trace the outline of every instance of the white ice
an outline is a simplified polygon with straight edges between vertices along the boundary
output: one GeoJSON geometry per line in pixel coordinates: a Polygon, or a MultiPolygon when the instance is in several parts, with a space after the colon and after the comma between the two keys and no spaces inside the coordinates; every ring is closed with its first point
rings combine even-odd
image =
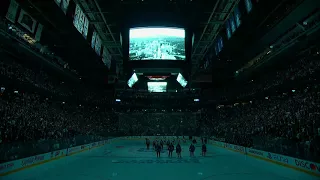
{"type": "MultiPolygon", "coordinates": [[[[208,145],[208,152],[207,157],[200,157],[200,147],[196,148],[195,158],[199,163],[175,163],[178,156],[174,153],[172,158],[168,158],[167,153],[162,153],[160,158],[156,158],[155,152],[141,152],[145,146],[143,140],[119,140],[119,141],[85,152],[70,156],[41,165],[30,168],[2,177],[1,180],[136,180],[140,179],[149,180],[315,180],[319,178],[291,169],[247,156],[220,148],[208,145]],[[163,163],[155,163],[160,159],[163,163]]],[[[182,146],[182,160],[191,160],[187,151],[189,143],[182,146]]]]}

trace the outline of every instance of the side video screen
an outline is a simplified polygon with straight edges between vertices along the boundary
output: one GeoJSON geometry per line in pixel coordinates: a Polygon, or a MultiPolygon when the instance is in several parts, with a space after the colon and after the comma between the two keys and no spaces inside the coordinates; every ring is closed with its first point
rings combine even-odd
{"type": "Polygon", "coordinates": [[[185,30],[180,28],[133,28],[129,30],[129,59],[132,60],[185,60],[185,30]]]}

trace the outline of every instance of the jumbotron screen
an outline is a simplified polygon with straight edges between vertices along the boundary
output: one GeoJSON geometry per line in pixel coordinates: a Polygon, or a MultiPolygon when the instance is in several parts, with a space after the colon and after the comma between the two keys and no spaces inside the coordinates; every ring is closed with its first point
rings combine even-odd
{"type": "Polygon", "coordinates": [[[151,92],[166,92],[167,90],[167,82],[147,82],[148,91],[151,92]]]}
{"type": "Polygon", "coordinates": [[[132,60],[185,60],[186,57],[185,52],[185,30],[180,28],[151,28],[147,27],[145,28],[133,28],[129,30],[129,59],[132,60]]]}

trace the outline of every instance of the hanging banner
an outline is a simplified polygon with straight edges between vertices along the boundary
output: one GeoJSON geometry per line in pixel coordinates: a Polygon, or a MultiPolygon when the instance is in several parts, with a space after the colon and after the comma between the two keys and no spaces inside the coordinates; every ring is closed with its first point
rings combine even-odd
{"type": "Polygon", "coordinates": [[[92,37],[91,42],[91,46],[95,51],[95,46],[97,33],[94,31],[92,37]]]}
{"type": "Polygon", "coordinates": [[[121,32],[120,35],[120,43],[122,47],[123,42],[121,41],[123,41],[121,32]]]}
{"type": "Polygon", "coordinates": [[[76,5],[76,7],[73,23],[76,28],[85,38],[86,39],[87,37],[89,25],[89,21],[87,17],[85,15],[81,9],[79,5],[76,5]]]}
{"type": "Polygon", "coordinates": [[[17,2],[15,0],[11,0],[10,3],[7,14],[6,13],[6,18],[13,23],[17,22],[16,21],[17,13],[19,6],[17,2]]]}
{"type": "Polygon", "coordinates": [[[227,38],[230,39],[231,37],[231,29],[230,24],[228,19],[226,22],[226,28],[227,38]]]}
{"type": "Polygon", "coordinates": [[[86,40],[87,38],[88,31],[89,25],[89,21],[86,16],[84,16],[84,20],[83,33],[82,33],[85,38],[86,40]]]}
{"type": "Polygon", "coordinates": [[[236,27],[234,17],[232,14],[229,19],[229,21],[231,28],[232,33],[234,33],[236,29],[236,27]]]}
{"type": "Polygon", "coordinates": [[[215,52],[217,56],[219,54],[219,50],[218,43],[216,43],[215,46],[215,52]]]}
{"type": "Polygon", "coordinates": [[[82,11],[81,9],[80,12],[78,22],[78,30],[82,35],[84,24],[84,18],[85,20],[84,16],[85,16],[82,11]]]}
{"type": "Polygon", "coordinates": [[[108,67],[109,70],[111,66],[111,56],[107,48],[105,47],[104,46],[103,53],[103,60],[104,64],[108,67]]]}
{"type": "Polygon", "coordinates": [[[223,43],[223,39],[224,38],[220,37],[218,42],[220,45],[219,46],[221,47],[220,51],[221,51],[224,45],[223,43]]]}
{"type": "Polygon", "coordinates": [[[70,0],[55,0],[56,4],[60,7],[62,11],[66,14],[69,4],[70,0]]]}
{"type": "Polygon", "coordinates": [[[22,9],[21,10],[20,15],[18,21],[19,24],[28,30],[32,33],[35,33],[35,29],[37,21],[34,19],[26,12],[22,9]]]}
{"type": "Polygon", "coordinates": [[[39,23],[38,26],[35,36],[35,40],[38,41],[40,41],[41,36],[43,28],[43,25],[39,23]]]}
{"type": "Polygon", "coordinates": [[[76,8],[74,16],[73,23],[77,30],[79,29],[79,15],[81,14],[81,10],[79,6],[80,5],[76,5],[76,8]]]}
{"type": "Polygon", "coordinates": [[[59,7],[60,5],[62,0],[55,0],[56,3],[59,7]]]}
{"type": "Polygon", "coordinates": [[[62,0],[60,7],[65,14],[67,13],[68,5],[69,7],[69,1],[71,0],[62,0]]]}
{"type": "Polygon", "coordinates": [[[241,15],[240,11],[238,7],[236,7],[234,13],[235,22],[237,27],[239,27],[241,23],[240,17],[241,19],[241,15]]]}
{"type": "Polygon", "coordinates": [[[252,9],[252,1],[250,0],[245,0],[245,5],[248,13],[250,13],[252,9]]]}
{"type": "Polygon", "coordinates": [[[101,53],[101,40],[98,34],[96,35],[95,50],[96,52],[100,57],[101,53]]]}

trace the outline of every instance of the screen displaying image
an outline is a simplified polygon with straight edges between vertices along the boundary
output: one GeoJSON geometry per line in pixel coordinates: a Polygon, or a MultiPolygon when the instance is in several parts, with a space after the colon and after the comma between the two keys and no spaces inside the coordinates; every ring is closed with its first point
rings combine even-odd
{"type": "Polygon", "coordinates": [[[138,78],[135,72],[128,81],[127,83],[130,88],[138,81],[138,78]]]}
{"type": "Polygon", "coordinates": [[[134,28],[129,30],[129,59],[132,60],[185,60],[185,30],[178,28],[134,28]]]}
{"type": "Polygon", "coordinates": [[[182,87],[185,87],[187,84],[188,83],[182,75],[183,74],[179,73],[176,80],[177,80],[182,87]]]}
{"type": "Polygon", "coordinates": [[[147,82],[148,90],[150,92],[166,92],[167,82],[147,82]]]}

